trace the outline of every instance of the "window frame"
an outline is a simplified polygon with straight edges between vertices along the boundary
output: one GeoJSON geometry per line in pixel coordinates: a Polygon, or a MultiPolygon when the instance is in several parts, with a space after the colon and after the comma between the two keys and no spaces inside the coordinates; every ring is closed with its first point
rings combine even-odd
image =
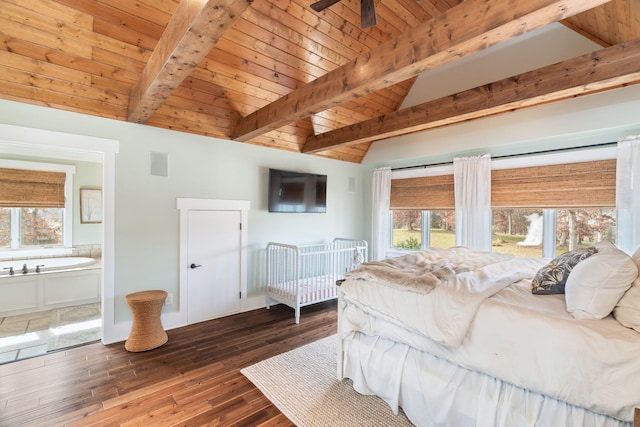
{"type": "MultiPolygon", "coordinates": [[[[569,149],[558,152],[507,157],[503,158],[491,158],[491,170],[521,168],[537,166],[542,166],[612,159],[617,159],[617,146],[576,149],[569,149]]],[[[555,258],[555,245],[549,242],[555,242],[556,234],[556,209],[543,209],[543,258],[555,258]]],[[[440,175],[453,174],[453,164],[447,164],[430,167],[418,167],[411,169],[404,169],[392,171],[391,180],[440,175]]],[[[386,251],[389,256],[396,256],[400,253],[406,253],[410,249],[400,249],[390,246],[386,251]]],[[[425,238],[425,227],[423,227],[422,238],[422,249],[428,248],[429,238],[425,238]]],[[[393,223],[389,219],[388,228],[393,234],[393,223]]],[[[423,211],[423,225],[424,223],[424,213],[430,211],[423,211]]]]}
{"type": "Polygon", "coordinates": [[[65,185],[65,205],[63,209],[63,225],[62,246],[46,247],[20,247],[19,236],[19,229],[13,228],[19,225],[19,218],[13,218],[19,216],[14,214],[12,209],[11,221],[12,233],[10,241],[10,248],[0,249],[0,258],[15,257],[44,256],[69,255],[72,253],[73,223],[74,213],[73,209],[74,205],[74,193],[73,195],[74,183],[73,178],[76,171],[75,165],[16,160],[4,159],[0,159],[0,168],[20,169],[53,172],[63,172],[66,174],[65,185]],[[17,239],[17,246],[13,241],[17,239]]]}

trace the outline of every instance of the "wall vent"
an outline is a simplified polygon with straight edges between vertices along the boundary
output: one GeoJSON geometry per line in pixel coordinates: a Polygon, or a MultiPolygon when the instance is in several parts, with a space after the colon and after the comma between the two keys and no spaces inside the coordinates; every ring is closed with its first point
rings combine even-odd
{"type": "Polygon", "coordinates": [[[168,153],[150,152],[149,154],[150,176],[168,177],[168,153]]]}
{"type": "Polygon", "coordinates": [[[355,177],[349,177],[348,180],[348,192],[351,193],[355,193],[356,189],[356,184],[355,177]]]}

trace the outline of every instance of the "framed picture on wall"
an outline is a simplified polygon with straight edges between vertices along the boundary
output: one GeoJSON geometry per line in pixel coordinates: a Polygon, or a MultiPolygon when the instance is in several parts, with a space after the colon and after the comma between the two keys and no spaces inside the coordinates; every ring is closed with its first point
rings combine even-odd
{"type": "Polygon", "coordinates": [[[102,222],[102,193],[101,188],[80,188],[80,219],[82,224],[94,224],[102,222]]]}

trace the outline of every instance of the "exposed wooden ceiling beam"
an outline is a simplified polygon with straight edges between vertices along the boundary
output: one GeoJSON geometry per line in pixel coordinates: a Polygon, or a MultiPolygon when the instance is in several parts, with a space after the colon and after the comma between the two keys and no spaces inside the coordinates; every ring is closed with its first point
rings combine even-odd
{"type": "Polygon", "coordinates": [[[302,151],[306,153],[314,153],[333,148],[378,140],[406,134],[532,106],[556,101],[631,84],[640,83],[640,39],[607,48],[552,65],[425,103],[329,132],[309,137],[302,151]]]}
{"type": "Polygon", "coordinates": [[[254,0],[182,0],[168,24],[156,46],[139,79],[130,93],[128,117],[128,121],[142,123],[146,122],[162,104],[211,50],[225,32],[254,0]]]}
{"type": "Polygon", "coordinates": [[[368,53],[332,71],[245,117],[236,126],[232,133],[232,140],[246,141],[297,120],[408,79],[428,70],[472,54],[509,39],[605,3],[610,0],[522,0],[515,2],[499,0],[469,0],[375,48],[368,53]]]}

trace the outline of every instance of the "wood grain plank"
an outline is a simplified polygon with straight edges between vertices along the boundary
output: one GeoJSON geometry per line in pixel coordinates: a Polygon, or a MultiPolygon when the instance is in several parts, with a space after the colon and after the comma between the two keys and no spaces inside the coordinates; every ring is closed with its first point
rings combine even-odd
{"type": "Polygon", "coordinates": [[[82,0],[54,0],[71,8],[72,8],[102,19],[111,19],[113,23],[118,23],[133,28],[139,28],[142,33],[158,38],[160,37],[173,12],[177,7],[177,3],[170,1],[137,1],[133,2],[124,0],[107,1],[97,0],[88,1],[82,0]]]}
{"type": "Polygon", "coordinates": [[[98,17],[94,19],[93,31],[104,36],[112,38],[116,40],[122,41],[148,51],[152,51],[156,46],[158,39],[142,33],[136,28],[130,28],[127,26],[115,23],[110,20],[106,20],[98,17]]]}
{"type": "Polygon", "coordinates": [[[51,49],[55,49],[63,52],[68,51],[73,51],[74,56],[76,56],[87,59],[91,59],[91,46],[84,44],[72,39],[61,38],[55,37],[52,33],[44,31],[36,27],[25,24],[20,16],[10,15],[8,10],[0,7],[0,27],[4,34],[11,34],[11,38],[16,38],[33,44],[47,47],[51,49]]]}
{"type": "Polygon", "coordinates": [[[93,25],[93,15],[64,5],[58,2],[43,0],[3,0],[3,4],[12,4],[39,14],[43,14],[59,21],[71,23],[86,30],[91,30],[93,25]]]}
{"type": "MultiPolygon", "coordinates": [[[[22,102],[36,103],[50,107],[68,111],[93,114],[97,116],[121,120],[126,119],[126,109],[118,105],[88,98],[72,96],[68,93],[64,94],[24,84],[15,83],[11,81],[4,81],[0,87],[0,94],[22,102]]],[[[13,70],[4,70],[9,75],[14,74],[13,70]]],[[[23,75],[19,77],[28,82],[29,78],[23,75]]],[[[4,67],[0,66],[0,73],[2,73],[4,67]]],[[[35,79],[38,81],[46,81],[46,79],[35,79]]],[[[73,89],[69,92],[73,93],[73,89]]]]}
{"type": "Polygon", "coordinates": [[[71,51],[84,58],[89,58],[92,48],[96,46],[125,56],[146,62],[149,53],[136,46],[104,36],[71,23],[63,22],[40,13],[11,4],[5,4],[0,10],[0,17],[7,20],[3,25],[10,26],[5,30],[13,34],[18,34],[23,38],[38,44],[57,48],[63,51],[71,51]]]}
{"type": "MultiPolygon", "coordinates": [[[[91,85],[92,78],[91,74],[48,62],[38,60],[20,55],[4,50],[0,50],[0,64],[5,64],[8,69],[14,69],[16,74],[30,73],[32,75],[39,75],[57,79],[87,86],[91,85]]],[[[8,79],[13,78],[13,76],[9,76],[8,79]]]]}
{"type": "Polygon", "coordinates": [[[183,0],[174,14],[147,63],[141,77],[132,90],[129,100],[129,110],[128,121],[142,123],[146,121],[207,54],[249,5],[250,1],[224,0],[202,2],[197,0],[183,0]]]}
{"type": "Polygon", "coordinates": [[[228,135],[230,132],[230,128],[222,128],[214,126],[202,121],[189,121],[174,117],[161,114],[157,111],[147,122],[147,124],[172,130],[176,130],[177,129],[183,132],[224,139],[228,139],[228,135]]]}
{"type": "Polygon", "coordinates": [[[527,0],[514,4],[490,0],[470,0],[380,46],[369,53],[326,74],[301,88],[242,119],[233,131],[232,138],[239,141],[246,141],[267,131],[275,129],[287,123],[405,80],[427,70],[447,63],[532,30],[604,3],[608,0],[572,0],[568,1],[548,0],[527,0]],[[524,27],[518,23],[526,20],[528,24],[524,27]]]}
{"type": "Polygon", "coordinates": [[[355,53],[347,56],[330,46],[318,42],[306,34],[298,33],[290,23],[290,15],[282,14],[281,20],[275,19],[261,13],[253,8],[249,8],[238,23],[238,27],[241,31],[267,43],[271,46],[287,52],[296,57],[316,65],[326,71],[331,70],[344,63],[348,62],[355,53]]]}
{"type": "Polygon", "coordinates": [[[366,31],[361,31],[360,26],[359,1],[357,11],[354,6],[348,8],[348,1],[342,1],[318,13],[314,11],[302,0],[273,0],[273,4],[284,10],[290,10],[292,15],[299,17],[305,23],[327,37],[332,39],[361,53],[365,52],[390,38],[390,34],[383,32],[379,26],[370,28],[366,31]],[[357,47],[361,44],[368,47],[361,50],[357,47]]]}
{"type": "MultiPolygon", "coordinates": [[[[101,50],[94,50],[94,54],[92,58],[82,58],[58,50],[45,47],[4,35],[0,34],[0,49],[14,54],[19,55],[60,66],[67,69],[72,74],[76,71],[80,71],[94,76],[98,75],[104,78],[112,78],[119,81],[128,81],[133,83],[139,74],[135,69],[131,72],[120,68],[113,64],[110,60],[106,60],[95,54],[101,50]]],[[[130,66],[131,61],[125,61],[124,63],[130,66]]],[[[142,69],[142,65],[138,68],[142,69]]]]}
{"type": "MultiPolygon", "coordinates": [[[[115,7],[118,2],[109,2],[110,4],[99,1],[73,0],[54,0],[58,3],[63,4],[72,9],[77,10],[92,16],[96,19],[102,20],[110,23],[116,26],[133,29],[144,35],[159,40],[165,27],[170,18],[171,14],[167,13],[160,16],[153,14],[143,14],[148,10],[141,6],[138,14],[127,13],[120,8],[115,7]],[[150,21],[153,17],[157,18],[154,22],[150,21]]],[[[137,1],[140,4],[145,2],[137,1]]]]}
{"type": "Polygon", "coordinates": [[[38,88],[43,91],[55,92],[59,94],[64,94],[74,98],[79,102],[96,102],[108,109],[110,104],[117,107],[126,106],[126,97],[120,96],[116,93],[106,91],[95,88],[90,85],[84,85],[82,81],[77,82],[73,81],[63,80],[55,75],[51,76],[43,73],[44,67],[40,70],[41,73],[30,72],[0,65],[0,80],[28,87],[38,88]]]}

